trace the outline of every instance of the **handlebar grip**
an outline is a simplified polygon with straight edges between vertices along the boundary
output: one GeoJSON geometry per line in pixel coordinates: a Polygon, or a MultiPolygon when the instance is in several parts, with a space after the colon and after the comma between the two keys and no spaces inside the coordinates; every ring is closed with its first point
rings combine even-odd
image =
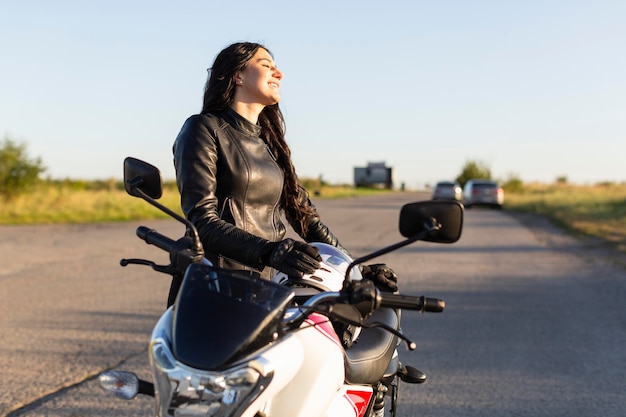
{"type": "Polygon", "coordinates": [[[175,241],[159,233],[155,230],[144,226],[139,226],[136,231],[137,236],[148,244],[151,244],[167,252],[171,252],[175,245],[175,241]]]}
{"type": "Polygon", "coordinates": [[[424,305],[423,311],[428,312],[436,312],[434,313],[442,312],[445,308],[445,301],[441,299],[426,297],[422,296],[423,300],[423,307],[424,305]]]}
{"type": "Polygon", "coordinates": [[[443,300],[421,296],[412,296],[395,294],[380,292],[380,298],[381,302],[379,307],[396,308],[429,312],[442,312],[445,307],[445,301],[443,300]]]}

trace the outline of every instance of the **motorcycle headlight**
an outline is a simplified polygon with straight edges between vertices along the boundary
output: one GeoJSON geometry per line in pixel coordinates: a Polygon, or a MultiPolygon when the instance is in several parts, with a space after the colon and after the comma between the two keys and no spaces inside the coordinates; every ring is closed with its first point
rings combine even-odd
{"type": "Polygon", "coordinates": [[[258,397],[267,386],[271,379],[273,374],[264,375],[255,368],[248,366],[235,367],[223,372],[211,372],[194,369],[186,366],[176,361],[168,347],[161,339],[153,342],[150,352],[151,363],[155,380],[155,395],[159,410],[159,416],[193,417],[230,416],[243,409],[258,397]]]}

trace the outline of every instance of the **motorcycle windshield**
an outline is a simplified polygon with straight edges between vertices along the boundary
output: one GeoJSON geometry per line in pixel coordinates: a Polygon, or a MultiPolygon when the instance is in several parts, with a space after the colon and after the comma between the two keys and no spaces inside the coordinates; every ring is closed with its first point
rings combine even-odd
{"type": "Polygon", "coordinates": [[[276,334],[280,333],[283,313],[294,294],[289,288],[260,278],[256,278],[242,271],[225,270],[205,265],[192,264],[187,270],[174,307],[172,336],[173,352],[178,360],[194,368],[212,371],[220,369],[241,357],[275,340],[276,334]]]}

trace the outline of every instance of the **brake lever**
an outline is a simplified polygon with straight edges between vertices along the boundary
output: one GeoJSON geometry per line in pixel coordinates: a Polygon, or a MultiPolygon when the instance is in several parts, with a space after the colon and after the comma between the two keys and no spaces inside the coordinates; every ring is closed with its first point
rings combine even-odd
{"type": "Polygon", "coordinates": [[[177,273],[177,269],[171,265],[159,265],[152,261],[147,260],[143,259],[137,259],[134,258],[130,259],[121,259],[119,264],[123,267],[132,264],[150,266],[154,271],[163,273],[173,275],[177,273]]]}
{"type": "Polygon", "coordinates": [[[395,335],[406,343],[408,350],[415,350],[417,346],[415,342],[412,341],[408,338],[401,332],[385,324],[378,322],[371,323],[363,323],[361,326],[365,328],[372,328],[379,327],[395,335]]]}
{"type": "Polygon", "coordinates": [[[371,280],[354,281],[351,286],[344,286],[344,290],[349,301],[350,305],[354,306],[361,314],[362,318],[359,325],[365,328],[370,328],[379,327],[395,335],[406,343],[408,350],[416,350],[416,343],[407,338],[405,335],[398,330],[380,322],[365,323],[364,319],[370,316],[380,305],[379,296],[377,295],[379,291],[371,280]]]}

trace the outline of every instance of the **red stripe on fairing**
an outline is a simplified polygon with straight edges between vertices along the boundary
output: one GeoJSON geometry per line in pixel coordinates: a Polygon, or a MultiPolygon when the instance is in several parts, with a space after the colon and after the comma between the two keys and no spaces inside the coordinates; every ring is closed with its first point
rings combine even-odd
{"type": "Polygon", "coordinates": [[[352,405],[356,417],[363,417],[366,412],[373,393],[371,388],[364,388],[359,390],[357,389],[348,389],[344,396],[348,402],[352,405]]]}
{"type": "Polygon", "coordinates": [[[314,313],[309,315],[305,322],[309,325],[311,325],[322,334],[330,340],[337,344],[339,346],[341,346],[341,342],[329,320],[326,316],[320,314],[314,313]]]}
{"type": "Polygon", "coordinates": [[[349,404],[352,408],[353,412],[353,415],[356,417],[361,417],[362,415],[359,411],[358,407],[356,405],[349,394],[347,392],[345,395],[344,393],[344,398],[349,404]]]}

